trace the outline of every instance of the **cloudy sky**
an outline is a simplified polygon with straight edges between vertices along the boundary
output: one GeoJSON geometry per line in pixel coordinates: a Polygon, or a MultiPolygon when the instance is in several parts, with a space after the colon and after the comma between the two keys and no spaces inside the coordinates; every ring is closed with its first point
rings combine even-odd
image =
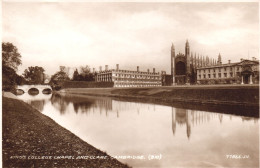
{"type": "Polygon", "coordinates": [[[170,51],[171,43],[174,43],[177,52],[184,52],[185,42],[187,38],[190,43],[191,52],[203,55],[207,55],[211,58],[216,58],[219,52],[222,56],[222,62],[226,63],[229,59],[233,62],[239,61],[242,58],[258,57],[259,36],[258,32],[259,26],[259,5],[255,2],[247,3],[243,2],[223,3],[180,3],[168,2],[164,3],[140,2],[136,3],[124,2],[95,3],[91,2],[72,3],[64,2],[38,2],[34,3],[30,2],[3,2],[2,7],[2,38],[3,42],[12,42],[18,49],[22,56],[22,65],[19,69],[19,75],[29,66],[41,66],[45,69],[47,74],[51,75],[58,71],[60,65],[75,67],[86,65],[97,69],[101,66],[109,65],[109,68],[115,68],[116,64],[120,64],[120,69],[136,69],[136,66],[140,66],[140,70],[146,71],[149,68],[156,68],[156,71],[166,70],[170,74],[170,51]]]}

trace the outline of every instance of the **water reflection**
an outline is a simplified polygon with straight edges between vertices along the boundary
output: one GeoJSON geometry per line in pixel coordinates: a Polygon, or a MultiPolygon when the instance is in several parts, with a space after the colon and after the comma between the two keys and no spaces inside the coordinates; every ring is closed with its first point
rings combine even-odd
{"type": "Polygon", "coordinates": [[[187,137],[190,138],[191,130],[191,121],[190,119],[191,115],[189,111],[184,109],[180,109],[176,108],[175,112],[173,108],[172,109],[172,129],[173,135],[175,135],[176,129],[176,123],[177,123],[181,126],[186,125],[186,127],[187,137]]]}
{"type": "Polygon", "coordinates": [[[50,100],[52,95],[49,94],[49,95],[41,93],[40,93],[37,95],[32,95],[28,93],[25,93],[21,95],[17,95],[18,98],[25,101],[31,105],[33,107],[39,111],[43,111],[44,109],[45,104],[50,100]]]}
{"type": "MultiPolygon", "coordinates": [[[[156,106],[154,105],[139,103],[133,103],[116,101],[109,98],[95,98],[95,99],[87,97],[81,97],[73,95],[66,95],[54,94],[51,98],[51,103],[62,115],[65,114],[70,104],[72,104],[74,110],[76,114],[80,112],[81,113],[98,113],[101,115],[104,113],[106,117],[109,117],[109,113],[113,113],[116,112],[116,117],[119,118],[121,112],[131,109],[134,111],[133,107],[135,107],[138,116],[141,112],[140,109],[144,109],[145,105],[148,111],[156,111],[156,106]]],[[[194,127],[199,124],[202,124],[208,122],[212,119],[218,119],[219,123],[221,124],[223,120],[223,114],[215,113],[209,113],[201,111],[183,109],[181,108],[175,108],[171,107],[172,115],[172,134],[175,135],[177,126],[181,127],[186,126],[186,134],[188,139],[190,139],[192,131],[192,127],[194,127]]],[[[254,121],[254,124],[258,122],[258,118],[247,117],[241,116],[241,121],[254,121]]],[[[232,115],[225,115],[229,116],[229,119],[232,120],[232,115]]]]}
{"type": "MultiPolygon", "coordinates": [[[[196,126],[196,125],[205,123],[206,122],[211,122],[209,121],[213,118],[218,118],[220,125],[223,121],[223,114],[214,113],[210,113],[198,111],[184,109],[176,108],[172,108],[172,131],[173,135],[175,135],[176,129],[176,123],[181,127],[185,125],[186,127],[187,138],[189,139],[191,135],[191,128],[196,126]]],[[[242,116],[240,117],[243,122],[246,121],[252,121],[255,123],[259,122],[257,118],[247,117],[242,116]]],[[[232,115],[229,115],[229,119],[232,120],[232,115]]]]}
{"type": "Polygon", "coordinates": [[[44,114],[50,117],[62,126],[92,145],[95,146],[111,155],[136,155],[163,154],[163,160],[144,160],[146,161],[124,159],[119,160],[133,167],[192,167],[208,167],[214,165],[225,167],[235,166],[236,167],[257,167],[259,158],[258,151],[259,144],[258,131],[258,118],[239,116],[195,110],[159,105],[144,103],[121,101],[115,100],[111,98],[69,95],[61,95],[55,94],[50,97],[46,97],[41,99],[34,97],[26,101],[34,106],[38,106],[40,111],[44,114]],[[251,159],[245,160],[228,160],[225,158],[226,154],[249,154],[251,159]]]}

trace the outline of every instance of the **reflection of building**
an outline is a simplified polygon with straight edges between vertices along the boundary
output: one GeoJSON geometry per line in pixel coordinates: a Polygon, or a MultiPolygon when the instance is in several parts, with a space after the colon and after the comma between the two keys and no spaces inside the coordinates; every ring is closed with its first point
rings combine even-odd
{"type": "Polygon", "coordinates": [[[190,110],[177,108],[174,111],[174,108],[172,108],[172,131],[174,136],[176,132],[177,123],[180,126],[186,125],[186,133],[188,138],[190,138],[191,134],[191,126],[193,126],[201,124],[207,122],[209,122],[211,118],[216,118],[218,117],[220,121],[220,123],[222,122],[223,114],[211,113],[190,110]]]}
{"type": "Polygon", "coordinates": [[[139,66],[137,66],[137,70],[136,71],[124,70],[119,69],[119,66],[118,63],[116,69],[111,69],[109,70],[107,64],[105,67],[105,71],[102,71],[102,67],[100,67],[100,71],[96,74],[95,79],[96,82],[114,82],[114,87],[143,87],[156,86],[160,86],[162,85],[161,80],[161,76],[159,72],[155,72],[155,68],[154,67],[152,72],[149,71],[149,68],[146,72],[142,71],[139,70],[139,66]]]}
{"type": "Polygon", "coordinates": [[[194,56],[190,51],[190,45],[187,39],[185,46],[185,54],[179,53],[175,56],[175,49],[173,43],[171,49],[171,76],[173,76],[172,83],[177,85],[188,84],[216,84],[220,83],[224,84],[227,83],[235,83],[248,84],[259,83],[259,61],[253,57],[253,60],[245,60],[241,59],[241,62],[231,63],[229,59],[229,64],[222,64],[221,55],[218,55],[218,60],[213,59],[208,57],[209,56],[203,57],[200,55],[195,53],[194,56]]]}
{"type": "Polygon", "coordinates": [[[187,133],[187,137],[189,138],[191,134],[191,112],[189,110],[176,108],[174,112],[172,108],[172,130],[174,135],[175,135],[176,129],[176,124],[177,122],[180,126],[185,125],[186,125],[187,129],[186,127],[187,133]]]}
{"type": "Polygon", "coordinates": [[[104,108],[106,110],[112,111],[112,99],[108,98],[104,99],[97,99],[95,102],[95,106],[102,108],[104,108]]]}

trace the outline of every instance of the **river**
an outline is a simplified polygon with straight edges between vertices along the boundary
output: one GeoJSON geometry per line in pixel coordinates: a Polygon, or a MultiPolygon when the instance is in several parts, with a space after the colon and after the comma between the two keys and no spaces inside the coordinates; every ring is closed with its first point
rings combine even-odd
{"type": "Polygon", "coordinates": [[[193,110],[168,106],[145,103],[121,101],[106,97],[99,97],[68,95],[46,95],[42,94],[31,96],[26,93],[18,97],[30,104],[44,114],[50,117],[56,122],[90,144],[114,157],[118,157],[118,160],[133,167],[259,167],[259,119],[257,118],[239,116],[205,111],[193,110]]]}

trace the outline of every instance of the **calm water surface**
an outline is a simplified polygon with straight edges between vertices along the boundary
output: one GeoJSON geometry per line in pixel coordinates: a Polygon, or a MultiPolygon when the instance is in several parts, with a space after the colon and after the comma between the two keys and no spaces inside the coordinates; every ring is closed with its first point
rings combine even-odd
{"type": "Polygon", "coordinates": [[[90,144],[112,156],[144,156],[145,160],[129,159],[118,159],[122,162],[134,167],[258,167],[259,163],[259,127],[258,118],[253,118],[201,111],[176,108],[168,106],[133,102],[118,101],[111,98],[93,97],[86,97],[71,95],[62,96],[60,95],[45,95],[41,94],[34,96],[26,94],[18,96],[30,104],[37,109],[54,120],[59,124],[90,144]],[[237,159],[227,158],[227,155],[239,155],[244,158],[237,159]],[[162,158],[149,160],[151,155],[158,156],[162,156],[162,158]]]}

